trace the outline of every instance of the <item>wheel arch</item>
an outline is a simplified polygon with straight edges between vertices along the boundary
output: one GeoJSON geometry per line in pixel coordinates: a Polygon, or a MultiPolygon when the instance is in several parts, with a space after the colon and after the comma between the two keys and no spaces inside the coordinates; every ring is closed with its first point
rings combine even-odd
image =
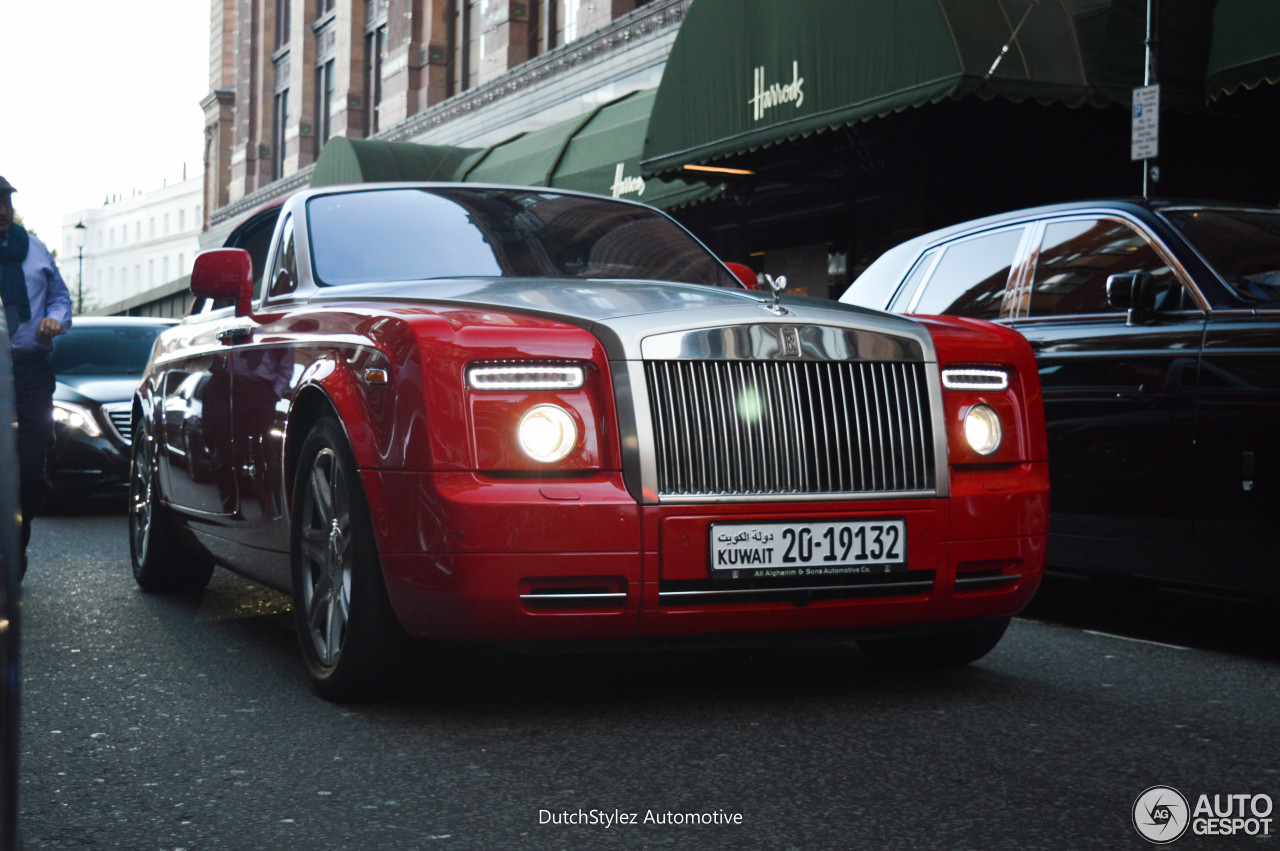
{"type": "Polygon", "coordinates": [[[285,436],[284,469],[285,479],[284,484],[286,503],[292,512],[293,487],[302,448],[307,436],[318,421],[325,416],[332,416],[338,423],[345,435],[350,447],[350,438],[343,420],[328,394],[318,384],[303,386],[298,392],[290,409],[285,436]]]}

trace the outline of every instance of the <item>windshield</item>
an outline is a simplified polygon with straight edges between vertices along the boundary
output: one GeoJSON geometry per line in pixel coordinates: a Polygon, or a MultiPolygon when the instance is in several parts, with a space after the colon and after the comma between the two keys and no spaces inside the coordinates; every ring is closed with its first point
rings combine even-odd
{"type": "Polygon", "coordinates": [[[57,375],[91,375],[140,376],[148,362],[156,337],[169,326],[159,324],[103,327],[73,325],[67,333],[55,338],[51,362],[57,375]]]}
{"type": "Polygon", "coordinates": [[[1189,208],[1163,210],[1162,214],[1241,297],[1252,304],[1273,306],[1280,305],[1280,211],[1189,208]]]}
{"type": "Polygon", "coordinates": [[[315,278],[319,285],[405,281],[466,277],[537,277],[660,280],[740,288],[740,284],[704,247],[670,219],[643,206],[538,190],[441,187],[363,191],[314,197],[306,205],[315,278]]]}

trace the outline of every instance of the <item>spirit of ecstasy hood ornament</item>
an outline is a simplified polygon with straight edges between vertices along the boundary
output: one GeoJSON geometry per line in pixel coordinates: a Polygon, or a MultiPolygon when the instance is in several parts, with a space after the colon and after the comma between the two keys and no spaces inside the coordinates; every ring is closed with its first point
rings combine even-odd
{"type": "Polygon", "coordinates": [[[773,301],[771,305],[765,305],[766,309],[777,315],[787,315],[787,310],[780,303],[780,295],[787,285],[787,280],[785,275],[780,275],[775,278],[766,273],[763,276],[765,283],[772,293],[773,301]]]}

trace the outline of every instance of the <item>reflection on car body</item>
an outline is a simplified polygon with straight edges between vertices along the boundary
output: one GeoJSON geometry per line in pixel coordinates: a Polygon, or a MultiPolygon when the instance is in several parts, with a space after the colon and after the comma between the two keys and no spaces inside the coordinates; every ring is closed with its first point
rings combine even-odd
{"type": "Polygon", "coordinates": [[[841,301],[899,312],[980,316],[1021,331],[1035,349],[1045,398],[1050,443],[1053,512],[1049,564],[1095,575],[1133,575],[1177,583],[1273,594],[1280,591],[1280,456],[1275,435],[1280,434],[1280,210],[1224,204],[1122,201],[1093,201],[1016,211],[928,233],[889,250],[849,287],[841,301]]]}
{"type": "MultiPolygon", "coordinates": [[[[971,662],[988,651],[1040,583],[1047,523],[1045,446],[1037,375],[1025,340],[996,326],[959,319],[920,322],[817,300],[784,299],[778,313],[668,217],[642,205],[543,188],[386,184],[305,191],[282,204],[265,254],[223,249],[202,254],[193,273],[194,314],[162,336],[136,398],[130,534],[135,577],[146,590],[201,587],[216,562],[293,594],[298,641],[313,682],[329,698],[356,698],[394,677],[392,648],[404,638],[502,642],[624,642],[806,633],[857,637],[870,654],[943,664],[971,662]],[[1000,383],[942,385],[976,363],[1000,383]]],[[[264,244],[241,230],[233,244],[264,244]]]]}

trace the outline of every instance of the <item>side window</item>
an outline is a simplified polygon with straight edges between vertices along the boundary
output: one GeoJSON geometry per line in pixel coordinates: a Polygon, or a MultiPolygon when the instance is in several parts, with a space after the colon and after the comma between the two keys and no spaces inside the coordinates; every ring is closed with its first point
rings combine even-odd
{"type": "Polygon", "coordinates": [[[947,314],[986,319],[999,319],[1008,281],[1025,228],[1015,228],[968,239],[948,246],[911,312],[921,314],[947,314]]]}
{"type": "Polygon", "coordinates": [[[283,225],[281,240],[271,267],[274,276],[269,290],[271,296],[283,295],[295,291],[297,284],[297,269],[294,234],[294,224],[291,217],[286,219],[283,225]]]}
{"type": "Polygon", "coordinates": [[[924,277],[932,267],[939,249],[932,249],[919,258],[915,265],[911,270],[900,290],[889,309],[894,311],[905,312],[907,305],[910,305],[915,293],[924,277]]]}
{"type": "Polygon", "coordinates": [[[255,300],[260,294],[262,289],[262,279],[276,219],[275,212],[259,216],[242,226],[226,243],[227,247],[236,247],[246,249],[251,256],[255,278],[254,291],[255,300]]]}
{"type": "Polygon", "coordinates": [[[1102,219],[1051,222],[1046,225],[1032,284],[1029,312],[1030,317],[1078,315],[1117,312],[1107,303],[1106,280],[1112,274],[1146,273],[1152,276],[1157,292],[1156,309],[1178,310],[1188,303],[1182,285],[1146,239],[1127,224],[1119,221],[1102,219]]]}

